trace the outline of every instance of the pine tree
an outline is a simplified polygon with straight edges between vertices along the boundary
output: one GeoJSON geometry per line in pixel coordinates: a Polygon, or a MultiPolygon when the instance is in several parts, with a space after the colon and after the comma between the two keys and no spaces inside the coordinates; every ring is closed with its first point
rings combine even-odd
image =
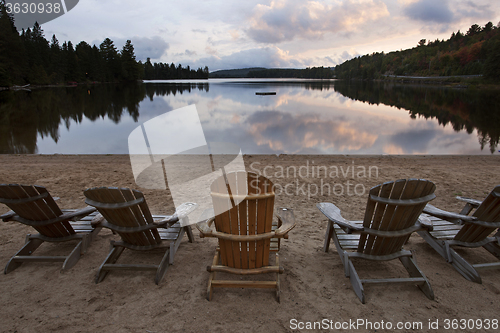
{"type": "Polygon", "coordinates": [[[137,81],[139,77],[139,73],[135,55],[134,52],[134,48],[131,42],[131,40],[127,40],[125,45],[123,47],[121,54],[122,72],[122,76],[124,80],[129,81],[137,81]]]}
{"type": "Polygon", "coordinates": [[[147,80],[151,80],[155,79],[154,70],[154,68],[152,64],[151,63],[150,58],[147,58],[147,60],[145,64],[144,65],[144,78],[147,80]]]}
{"type": "Polygon", "coordinates": [[[15,26],[13,16],[7,12],[4,0],[0,0],[0,86],[9,86],[15,84],[24,84],[24,74],[26,71],[26,60],[25,51],[20,36],[15,26]]]}
{"type": "Polygon", "coordinates": [[[121,67],[120,58],[113,41],[107,37],[100,45],[100,52],[106,66],[106,80],[111,81],[115,81],[120,79],[121,75],[121,67]]]}

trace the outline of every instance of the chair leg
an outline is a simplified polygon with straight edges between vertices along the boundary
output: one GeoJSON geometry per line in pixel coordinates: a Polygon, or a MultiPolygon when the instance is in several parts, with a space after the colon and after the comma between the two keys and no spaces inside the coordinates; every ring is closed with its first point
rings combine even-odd
{"type": "MultiPolygon", "coordinates": [[[[188,228],[188,227],[183,227],[180,232],[176,240],[170,242],[170,264],[174,264],[174,258],[177,251],[183,238],[184,234],[188,228]]],[[[189,228],[189,230],[191,230],[190,227],[189,228]]],[[[188,236],[189,238],[189,233],[188,236]]]]}
{"type": "Polygon", "coordinates": [[[43,242],[42,240],[38,239],[30,239],[31,234],[30,236],[29,233],[26,238],[26,242],[24,246],[10,259],[5,268],[4,273],[7,274],[19,267],[22,263],[22,261],[20,260],[16,260],[17,255],[18,256],[28,256],[32,254],[43,242]]]}
{"type": "Polygon", "coordinates": [[[87,251],[87,250],[90,245],[92,238],[91,232],[83,235],[82,233],[81,249],[81,255],[84,255],[87,251]]]}
{"type": "MultiPolygon", "coordinates": [[[[212,281],[214,280],[216,276],[216,272],[214,271],[213,270],[210,274],[209,279],[207,290],[207,300],[211,302],[213,291],[212,281]]],[[[218,264],[219,262],[219,252],[217,249],[212,264],[214,266],[218,264]]]]}
{"type": "Polygon", "coordinates": [[[96,237],[98,235],[102,228],[101,226],[97,226],[99,227],[95,227],[91,232],[89,232],[86,238],[87,241],[86,242],[84,252],[85,253],[92,242],[96,237]]]}
{"type": "Polygon", "coordinates": [[[109,272],[110,271],[103,268],[107,264],[115,264],[118,259],[123,252],[124,251],[124,247],[117,247],[113,245],[115,244],[111,244],[111,248],[110,252],[105,260],[101,265],[96,275],[95,283],[97,284],[98,283],[104,280],[104,279],[109,272]]]}
{"type": "MultiPolygon", "coordinates": [[[[279,304],[280,302],[280,282],[279,277],[280,273],[278,271],[276,274],[276,283],[277,281],[276,288],[276,298],[279,304]]],[[[277,252],[276,254],[276,266],[280,267],[279,266],[279,256],[277,252]]]]}
{"type": "Polygon", "coordinates": [[[427,297],[432,300],[434,299],[434,294],[430,284],[426,277],[416,264],[416,262],[413,257],[401,257],[399,258],[401,262],[408,272],[411,278],[412,277],[417,277],[422,278],[426,281],[422,284],[418,285],[418,286],[427,297]]]}
{"type": "Polygon", "coordinates": [[[158,268],[155,280],[156,285],[159,285],[160,282],[164,276],[170,264],[170,253],[171,249],[168,249],[162,259],[158,267],[158,268]]]}
{"type": "Polygon", "coordinates": [[[331,238],[332,238],[334,230],[333,222],[329,220],[327,227],[326,234],[325,233],[324,249],[323,247],[324,252],[328,252],[331,238]]]}
{"type": "Polygon", "coordinates": [[[77,263],[80,258],[83,251],[82,246],[83,248],[83,243],[87,240],[83,239],[79,241],[79,242],[72,251],[67,257],[63,264],[61,271],[64,271],[73,267],[77,263]]]}
{"type": "Polygon", "coordinates": [[[354,290],[354,291],[362,303],[365,304],[365,300],[364,289],[363,285],[357,273],[351,260],[349,259],[348,259],[346,264],[348,265],[349,274],[348,276],[350,279],[351,284],[354,290]]]}
{"type": "Polygon", "coordinates": [[[191,226],[188,226],[184,227],[184,228],[187,234],[189,242],[192,243],[194,242],[194,236],[192,232],[191,226]]]}
{"type": "Polygon", "coordinates": [[[481,278],[479,274],[472,265],[465,260],[444,241],[440,241],[431,236],[427,231],[418,231],[418,234],[435,250],[463,276],[468,280],[474,282],[478,283],[482,283],[481,278]]]}
{"type": "Polygon", "coordinates": [[[451,265],[463,276],[468,280],[477,283],[481,284],[482,280],[479,274],[473,266],[460,256],[457,252],[450,248],[450,253],[451,265]]]}
{"type": "Polygon", "coordinates": [[[440,241],[436,239],[427,231],[418,231],[418,233],[431,247],[447,261],[449,262],[449,258],[446,250],[446,246],[444,241],[440,241]]]}

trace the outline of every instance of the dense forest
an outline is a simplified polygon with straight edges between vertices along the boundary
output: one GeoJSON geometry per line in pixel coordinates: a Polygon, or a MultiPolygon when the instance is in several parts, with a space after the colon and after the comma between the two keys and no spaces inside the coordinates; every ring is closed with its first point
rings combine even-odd
{"type": "Polygon", "coordinates": [[[354,58],[336,66],[335,71],[336,77],[340,79],[376,79],[388,75],[431,76],[476,75],[483,75],[485,80],[498,82],[500,78],[500,28],[489,22],[483,27],[473,24],[465,34],[459,31],[453,33],[448,40],[427,41],[423,39],[419,41],[417,46],[411,49],[404,50],[387,53],[375,53],[354,58]]]}
{"type": "Polygon", "coordinates": [[[158,63],[152,64],[149,59],[144,63],[137,61],[134,52],[134,47],[129,39],[119,52],[112,40],[107,37],[98,47],[82,41],[75,46],[70,40],[61,45],[54,34],[49,42],[45,39],[44,32],[39,24],[35,23],[33,27],[18,33],[13,16],[7,13],[4,0],[0,0],[0,87],[29,84],[38,85],[58,84],[72,82],[116,82],[135,81],[141,79],[176,79],[195,78],[204,79],[208,78],[208,67],[191,70],[188,65],[185,69],[181,65],[158,63]]]}

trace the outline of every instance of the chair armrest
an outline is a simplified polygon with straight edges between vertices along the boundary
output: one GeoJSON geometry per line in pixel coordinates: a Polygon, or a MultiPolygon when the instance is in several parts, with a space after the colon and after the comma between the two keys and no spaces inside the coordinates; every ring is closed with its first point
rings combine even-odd
{"type": "Polygon", "coordinates": [[[427,204],[423,210],[423,212],[429,215],[437,217],[453,223],[460,224],[460,225],[465,223],[463,222],[471,222],[477,220],[477,218],[476,217],[453,213],[442,210],[430,204],[427,204]]]}
{"type": "Polygon", "coordinates": [[[12,210],[4,214],[0,215],[0,219],[1,219],[5,222],[11,221],[10,220],[11,218],[17,214],[12,210]]]}
{"type": "Polygon", "coordinates": [[[60,216],[62,218],[64,217],[65,220],[69,220],[76,221],[83,217],[84,217],[96,211],[97,210],[96,208],[91,206],[90,206],[85,207],[85,208],[77,210],[73,212],[67,212],[60,216]]]}
{"type": "Polygon", "coordinates": [[[293,229],[296,225],[294,214],[292,209],[283,208],[279,208],[278,212],[276,213],[277,219],[281,220],[282,224],[279,228],[275,230],[275,236],[279,238],[288,238],[288,232],[293,229]]]}
{"type": "Polygon", "coordinates": [[[214,217],[213,217],[203,221],[196,224],[195,225],[198,230],[199,230],[200,234],[200,238],[209,237],[217,237],[213,234],[214,230],[211,227],[215,219],[214,217]]]}
{"type": "Polygon", "coordinates": [[[96,227],[100,225],[101,223],[105,221],[105,219],[102,214],[98,213],[91,221],[91,226],[95,228],[96,227]]]}
{"type": "Polygon", "coordinates": [[[477,208],[482,202],[482,201],[469,198],[457,196],[456,195],[456,199],[463,201],[469,204],[474,208],[477,208]]]}
{"type": "Polygon", "coordinates": [[[31,226],[42,226],[49,225],[55,223],[67,221],[71,220],[72,221],[77,221],[86,216],[96,211],[95,207],[88,206],[84,208],[74,211],[69,211],[63,212],[63,214],[55,218],[47,220],[40,221],[36,221],[30,220],[23,218],[16,214],[12,214],[12,211],[5,214],[1,216],[5,222],[11,220],[17,221],[31,226]]]}
{"type": "Polygon", "coordinates": [[[175,212],[174,214],[163,219],[158,221],[153,222],[156,226],[161,227],[165,226],[167,224],[172,224],[184,218],[196,209],[198,205],[196,203],[186,202],[177,207],[175,212]]]}
{"type": "Polygon", "coordinates": [[[429,231],[432,231],[433,229],[433,225],[432,220],[427,217],[428,216],[420,215],[418,219],[419,224],[420,222],[420,226],[421,226],[429,231]]]}
{"type": "Polygon", "coordinates": [[[352,224],[341,216],[340,209],[332,203],[318,203],[317,208],[331,221],[337,223],[341,227],[348,233],[352,233],[352,231],[363,231],[364,227],[357,225],[352,224]]]}

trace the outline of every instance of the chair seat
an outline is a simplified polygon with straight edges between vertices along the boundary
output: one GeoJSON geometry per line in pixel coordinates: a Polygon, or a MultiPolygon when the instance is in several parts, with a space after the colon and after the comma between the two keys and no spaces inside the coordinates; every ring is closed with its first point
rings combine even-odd
{"type": "MultiPolygon", "coordinates": [[[[167,228],[159,228],[157,229],[159,233],[161,239],[165,241],[174,241],[178,239],[182,229],[179,222],[178,222],[167,228]]],[[[157,215],[153,215],[153,218],[156,219],[157,215]]]]}
{"type": "Polygon", "coordinates": [[[425,214],[421,214],[425,217],[429,218],[432,222],[433,230],[429,232],[434,238],[441,240],[452,240],[457,234],[461,230],[462,226],[443,220],[442,219],[425,214]]]}
{"type": "MultiPolygon", "coordinates": [[[[335,232],[336,232],[341,248],[345,250],[357,250],[359,244],[360,234],[349,234],[345,232],[342,228],[337,225],[339,224],[334,223],[335,232]]],[[[352,224],[360,225],[362,226],[363,221],[352,221],[351,220],[352,224]]]]}

